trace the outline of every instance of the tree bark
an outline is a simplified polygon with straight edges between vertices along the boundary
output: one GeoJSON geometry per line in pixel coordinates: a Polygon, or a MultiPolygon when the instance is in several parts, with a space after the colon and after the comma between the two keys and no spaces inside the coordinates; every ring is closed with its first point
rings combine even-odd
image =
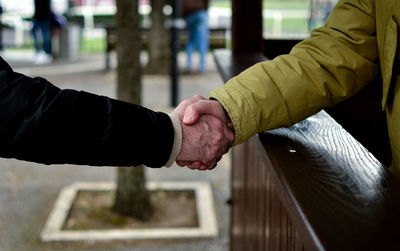
{"type": "Polygon", "coordinates": [[[146,190],[145,185],[146,181],[144,175],[144,166],[139,166],[135,167],[118,167],[118,175],[117,182],[118,182],[116,195],[113,208],[113,211],[119,214],[127,216],[131,216],[143,220],[148,220],[151,216],[153,212],[153,209],[150,203],[148,191],[146,190]]]}
{"type": "MultiPolygon", "coordinates": [[[[140,32],[139,25],[138,0],[116,0],[117,8],[116,20],[117,24],[117,55],[118,59],[117,76],[117,94],[119,99],[125,101],[133,103],[140,104],[141,71],[140,58],[140,32]]],[[[145,220],[149,218],[153,211],[150,202],[149,196],[145,186],[146,182],[144,172],[144,166],[136,167],[119,167],[118,172],[117,189],[113,209],[117,213],[145,220]]]]}
{"type": "Polygon", "coordinates": [[[151,28],[149,31],[148,49],[149,55],[149,62],[146,68],[146,73],[153,74],[168,74],[170,67],[170,34],[169,30],[165,27],[165,23],[167,18],[163,13],[163,7],[169,3],[169,0],[152,0],[151,3],[152,7],[151,18],[151,28]]]}

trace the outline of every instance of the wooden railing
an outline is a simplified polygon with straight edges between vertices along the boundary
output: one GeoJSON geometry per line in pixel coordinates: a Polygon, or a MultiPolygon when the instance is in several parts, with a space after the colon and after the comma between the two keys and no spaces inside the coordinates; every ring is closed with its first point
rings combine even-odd
{"type": "MultiPolygon", "coordinates": [[[[329,115],[324,110],[317,114],[289,128],[283,128],[262,133],[233,149],[231,232],[231,250],[398,250],[400,246],[398,231],[400,224],[400,194],[397,181],[384,165],[329,115]]],[[[254,63],[266,59],[262,54],[254,53],[235,55],[226,50],[218,50],[214,54],[222,77],[226,81],[254,63]]]]}

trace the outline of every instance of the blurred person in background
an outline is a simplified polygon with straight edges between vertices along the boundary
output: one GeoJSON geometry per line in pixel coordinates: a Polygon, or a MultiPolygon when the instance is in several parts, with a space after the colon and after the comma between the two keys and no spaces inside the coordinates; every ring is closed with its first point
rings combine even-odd
{"type": "Polygon", "coordinates": [[[182,9],[184,19],[185,18],[187,30],[189,34],[189,39],[186,48],[187,59],[185,71],[187,72],[191,72],[192,62],[192,54],[195,49],[198,49],[200,56],[199,72],[204,73],[206,69],[206,56],[208,52],[209,48],[209,37],[208,16],[207,12],[209,1],[207,0],[199,0],[195,1],[191,0],[183,0],[183,4],[182,9]]]}
{"type": "Polygon", "coordinates": [[[51,34],[51,23],[52,17],[51,4],[51,0],[34,0],[34,5],[35,9],[34,12],[33,21],[32,34],[34,39],[35,53],[36,51],[35,58],[35,64],[46,64],[52,62],[52,57],[51,34]],[[39,37],[38,35],[42,35],[39,37]]]}

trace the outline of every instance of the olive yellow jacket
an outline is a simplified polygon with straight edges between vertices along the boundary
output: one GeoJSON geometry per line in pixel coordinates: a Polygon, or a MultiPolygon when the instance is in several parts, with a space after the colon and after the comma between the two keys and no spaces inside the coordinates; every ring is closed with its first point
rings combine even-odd
{"type": "Polygon", "coordinates": [[[331,13],[323,27],[314,30],[309,38],[296,45],[288,55],[282,55],[274,59],[256,64],[230,80],[226,85],[212,92],[209,96],[218,100],[225,108],[234,124],[236,136],[234,144],[238,144],[246,140],[255,133],[296,123],[328,106],[332,106],[353,95],[381,74],[383,95],[382,108],[386,111],[393,158],[392,168],[400,171],[400,83],[398,58],[399,46],[398,35],[400,24],[400,0],[340,0],[331,13]]]}

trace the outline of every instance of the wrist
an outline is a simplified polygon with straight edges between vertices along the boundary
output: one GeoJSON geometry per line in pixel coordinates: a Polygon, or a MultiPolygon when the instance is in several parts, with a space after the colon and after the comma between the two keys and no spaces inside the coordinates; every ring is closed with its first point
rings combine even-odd
{"type": "Polygon", "coordinates": [[[174,130],[174,140],[170,156],[166,164],[165,165],[166,167],[170,167],[174,162],[179,153],[180,153],[182,145],[182,129],[181,124],[179,118],[176,114],[169,114],[174,130]]]}

